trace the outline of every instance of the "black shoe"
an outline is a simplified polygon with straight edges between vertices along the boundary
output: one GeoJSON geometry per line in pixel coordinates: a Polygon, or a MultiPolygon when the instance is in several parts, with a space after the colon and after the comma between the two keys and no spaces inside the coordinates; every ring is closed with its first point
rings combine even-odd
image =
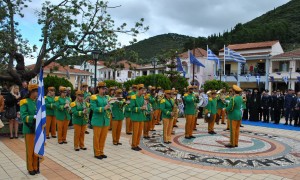
{"type": "Polygon", "coordinates": [[[242,125],[240,125],[240,127],[245,127],[242,125]]]}
{"type": "Polygon", "coordinates": [[[142,150],[139,146],[136,147],[139,151],[142,150]]]}
{"type": "Polygon", "coordinates": [[[190,136],[190,138],[197,138],[194,136],[190,136]]]}
{"type": "Polygon", "coordinates": [[[168,142],[164,142],[166,144],[170,144],[168,142]]]}
{"type": "Polygon", "coordinates": [[[168,144],[169,144],[173,143],[169,141],[168,144]]]}
{"type": "Polygon", "coordinates": [[[145,139],[150,139],[150,137],[142,137],[145,139]]]}
{"type": "Polygon", "coordinates": [[[31,175],[35,175],[37,173],[34,171],[29,171],[27,172],[31,175]]]}
{"type": "Polygon", "coordinates": [[[85,131],[85,134],[89,134],[89,132],[87,131],[85,131]]]}
{"type": "Polygon", "coordinates": [[[198,123],[195,125],[200,125],[198,123]]]}
{"type": "Polygon", "coordinates": [[[196,127],[194,130],[193,128],[193,131],[197,131],[196,127]]]}
{"type": "Polygon", "coordinates": [[[107,156],[105,155],[101,155],[102,158],[107,158],[107,156]]]}
{"type": "Polygon", "coordinates": [[[227,123],[220,123],[225,125],[227,123]]]}
{"type": "Polygon", "coordinates": [[[238,147],[238,145],[235,145],[235,147],[238,147]]]}
{"type": "Polygon", "coordinates": [[[228,129],[224,129],[223,131],[226,131],[231,129],[226,128],[228,129]]]}
{"type": "Polygon", "coordinates": [[[180,122],[178,120],[175,122],[180,122]]]}
{"type": "Polygon", "coordinates": [[[62,143],[66,144],[69,142],[65,141],[62,143]]]}
{"type": "Polygon", "coordinates": [[[50,139],[50,137],[46,137],[46,139],[50,139]]]}
{"type": "Polygon", "coordinates": [[[185,139],[191,139],[191,137],[185,137],[185,139]]]}
{"type": "Polygon", "coordinates": [[[85,147],[83,148],[79,148],[82,150],[87,150],[87,148],[85,147]]]}
{"type": "Polygon", "coordinates": [[[117,146],[118,144],[119,143],[114,144],[113,142],[113,145],[117,146]]]}
{"type": "Polygon", "coordinates": [[[230,144],[226,144],[225,147],[229,148],[233,148],[235,147],[230,144]]]}
{"type": "Polygon", "coordinates": [[[52,138],[56,138],[58,136],[51,136],[52,138]]]}
{"type": "Polygon", "coordinates": [[[125,133],[128,135],[132,135],[132,133],[125,133]]]}
{"type": "Polygon", "coordinates": [[[118,145],[122,145],[122,143],[117,143],[118,145]]]}
{"type": "Polygon", "coordinates": [[[288,125],[287,121],[284,125],[288,125]]]}
{"type": "Polygon", "coordinates": [[[214,131],[212,131],[213,134],[218,134],[214,131]]]}
{"type": "Polygon", "coordinates": [[[179,126],[177,125],[172,126],[177,128],[179,126]]]}
{"type": "Polygon", "coordinates": [[[102,160],[104,158],[101,156],[95,156],[95,158],[102,160]]]}
{"type": "Polygon", "coordinates": [[[63,144],[65,142],[59,142],[59,144],[63,144]]]}
{"type": "Polygon", "coordinates": [[[40,174],[40,171],[39,170],[35,170],[36,175],[37,174],[40,174]]]}
{"type": "Polygon", "coordinates": [[[18,139],[18,136],[13,137],[16,139],[18,139]]]}
{"type": "Polygon", "coordinates": [[[214,134],[211,130],[210,132],[207,133],[213,135],[214,134]]]}
{"type": "Polygon", "coordinates": [[[135,151],[139,151],[140,150],[136,147],[132,147],[131,149],[135,151]]]}
{"type": "Polygon", "coordinates": [[[79,151],[81,149],[75,149],[75,151],[79,151]]]}
{"type": "Polygon", "coordinates": [[[10,137],[10,139],[13,139],[15,137],[10,137]]]}

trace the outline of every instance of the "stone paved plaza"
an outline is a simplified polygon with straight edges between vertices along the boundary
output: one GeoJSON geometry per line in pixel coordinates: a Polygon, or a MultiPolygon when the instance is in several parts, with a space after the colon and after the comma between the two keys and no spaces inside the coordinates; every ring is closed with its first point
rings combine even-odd
{"type": "Polygon", "coordinates": [[[238,148],[230,149],[226,149],[223,145],[229,142],[229,131],[223,131],[226,125],[215,125],[217,135],[208,135],[206,132],[206,125],[203,121],[203,119],[199,120],[198,131],[194,131],[195,139],[189,140],[184,139],[184,119],[180,119],[178,124],[180,128],[175,128],[175,135],[173,135],[173,143],[167,145],[162,142],[162,125],[156,127],[157,131],[153,133],[152,138],[148,140],[143,139],[141,143],[142,151],[138,152],[130,150],[130,136],[123,133],[121,138],[122,146],[113,146],[111,134],[109,131],[106,143],[105,154],[109,157],[101,161],[93,157],[92,141],[93,137],[92,130],[89,130],[90,134],[86,135],[85,143],[88,150],[76,152],[73,149],[73,129],[68,130],[68,144],[60,145],[57,143],[57,139],[51,139],[47,141],[46,152],[46,158],[41,164],[41,174],[34,176],[28,176],[27,173],[25,159],[25,147],[23,138],[10,140],[8,137],[0,137],[0,179],[128,179],[132,180],[139,179],[169,179],[173,180],[182,179],[264,179],[300,179],[300,131],[295,131],[245,125],[241,130],[240,140],[238,148]]]}

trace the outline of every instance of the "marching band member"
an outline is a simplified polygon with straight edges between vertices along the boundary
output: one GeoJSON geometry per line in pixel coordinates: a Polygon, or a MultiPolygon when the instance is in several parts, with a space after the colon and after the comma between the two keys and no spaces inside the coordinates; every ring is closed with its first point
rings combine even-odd
{"type": "MultiPolygon", "coordinates": [[[[196,106],[195,111],[195,120],[193,122],[193,130],[197,131],[195,130],[197,130],[196,127],[198,125],[197,122],[198,118],[198,114],[197,103],[195,103],[195,108],[196,106]]],[[[194,86],[194,94],[198,96],[199,96],[198,91],[198,86],[194,85],[193,88],[194,86]]]]}
{"type": "Polygon", "coordinates": [[[38,157],[34,152],[35,131],[35,125],[37,109],[36,104],[36,100],[38,96],[38,85],[36,84],[29,84],[28,86],[29,94],[29,98],[22,99],[20,102],[20,113],[23,124],[23,133],[25,137],[26,153],[27,170],[30,175],[34,175],[39,173],[38,157]]]}
{"type": "MultiPolygon", "coordinates": [[[[233,95],[233,90],[230,88],[228,92],[228,94],[225,99],[226,103],[226,108],[229,103],[234,94],[233,95]]],[[[228,118],[228,115],[226,119],[227,123],[226,126],[227,126],[225,130],[223,131],[230,130],[230,122],[228,118]]],[[[226,111],[225,114],[227,113],[226,111]]]]}
{"type": "Polygon", "coordinates": [[[106,88],[106,84],[103,82],[99,82],[97,87],[98,93],[99,94],[93,95],[91,96],[90,101],[91,106],[91,110],[93,110],[92,123],[94,133],[93,142],[94,150],[94,154],[95,158],[100,159],[107,158],[107,157],[104,153],[104,148],[107,135],[110,121],[110,116],[111,114],[109,110],[110,109],[110,105],[108,104],[109,100],[109,99],[105,94],[106,88]]]}
{"type": "Polygon", "coordinates": [[[188,93],[184,94],[184,95],[183,99],[185,108],[184,109],[184,113],[186,118],[185,131],[185,138],[188,139],[194,138],[196,137],[192,136],[193,130],[193,125],[195,118],[195,110],[196,108],[195,103],[198,103],[199,99],[197,99],[195,95],[193,93],[193,86],[188,86],[188,93]]]}
{"type": "Polygon", "coordinates": [[[119,142],[121,134],[123,119],[124,121],[123,105],[124,107],[124,99],[120,100],[122,98],[122,91],[121,89],[117,89],[116,91],[116,95],[115,97],[119,99],[119,101],[114,102],[112,105],[112,133],[113,145],[121,145],[123,144],[119,142]]]}
{"type": "Polygon", "coordinates": [[[55,114],[57,122],[58,138],[58,143],[61,144],[67,144],[66,138],[67,134],[68,126],[71,118],[70,115],[70,108],[69,103],[70,105],[71,99],[68,97],[66,97],[67,94],[66,87],[60,87],[59,92],[60,90],[60,96],[55,97],[55,106],[56,104],[55,114]]]}
{"type": "Polygon", "coordinates": [[[129,96],[131,95],[127,96],[127,99],[126,104],[124,108],[124,115],[126,119],[126,133],[127,135],[131,135],[132,133],[132,122],[130,118],[131,114],[131,109],[129,105],[131,96],[129,96]]]}
{"type": "MultiPolygon", "coordinates": [[[[109,90],[109,92],[107,96],[110,98],[113,98],[115,95],[115,89],[116,91],[115,87],[110,87],[109,90]]],[[[112,130],[112,114],[110,117],[110,122],[109,131],[112,130]]]]}
{"type": "Polygon", "coordinates": [[[159,103],[157,97],[156,88],[154,87],[151,88],[151,93],[150,98],[149,100],[151,105],[153,109],[153,114],[151,118],[152,118],[151,120],[150,131],[155,131],[155,125],[157,121],[157,120],[159,117],[159,103]]]}
{"type": "Polygon", "coordinates": [[[216,92],[217,91],[213,90],[211,92],[211,97],[209,98],[208,105],[206,107],[207,113],[207,117],[212,119],[208,122],[208,133],[211,134],[216,134],[215,130],[214,132],[215,117],[216,119],[217,109],[217,105],[216,92]]]}
{"type": "Polygon", "coordinates": [[[131,96],[137,94],[137,85],[132,85],[132,91],[129,92],[130,97],[131,96]]]}
{"type": "Polygon", "coordinates": [[[48,87],[48,93],[46,97],[45,97],[46,115],[46,138],[49,139],[50,139],[49,133],[51,128],[51,136],[52,138],[56,138],[56,121],[54,111],[55,113],[55,106],[56,108],[54,97],[55,99],[55,88],[53,87],[48,87]]]}
{"type": "Polygon", "coordinates": [[[222,89],[218,91],[219,93],[218,92],[217,103],[217,109],[218,119],[216,120],[218,125],[220,117],[222,117],[221,122],[221,124],[225,124],[225,115],[226,101],[224,93],[225,93],[224,91],[226,90],[222,89]]]}
{"type": "Polygon", "coordinates": [[[162,112],[163,124],[163,137],[164,143],[169,144],[171,143],[171,136],[173,125],[173,117],[174,115],[173,110],[174,102],[171,97],[172,91],[170,90],[165,90],[165,96],[160,102],[160,108],[162,112]]]}
{"type": "Polygon", "coordinates": [[[138,91],[136,95],[133,95],[131,96],[130,107],[132,111],[131,118],[133,126],[132,145],[132,150],[137,151],[141,150],[140,146],[139,148],[140,139],[143,129],[143,124],[146,118],[144,113],[145,113],[147,107],[144,100],[145,88],[143,84],[139,84],[137,87],[138,91]]]}
{"type": "MultiPolygon", "coordinates": [[[[83,97],[85,102],[89,102],[89,101],[91,94],[88,90],[88,84],[84,82],[81,84],[81,89],[83,92],[84,97],[83,97]]],[[[91,121],[90,117],[91,118],[90,116],[93,114],[90,112],[89,119],[89,121],[87,125],[88,127],[88,124],[91,124],[90,119],[91,121]]],[[[89,134],[88,130],[87,132],[87,127],[85,133],[85,134],[89,134]]]]}
{"type": "MultiPolygon", "coordinates": [[[[162,113],[160,109],[161,108],[158,108],[157,112],[156,121],[155,125],[161,125],[161,122],[160,124],[161,121],[161,117],[162,113]]],[[[158,106],[159,106],[159,103],[160,101],[163,97],[164,96],[158,95],[155,97],[157,98],[158,106]]],[[[158,91],[163,91],[161,87],[157,87],[157,91],[160,92],[158,91]]]]}
{"type": "MultiPolygon", "coordinates": [[[[177,98],[178,90],[175,90],[173,93],[172,99],[174,103],[174,106],[177,106],[177,110],[178,108],[178,102],[179,100],[177,98]]],[[[177,125],[178,117],[178,113],[176,113],[175,115],[174,113],[173,120],[173,128],[175,127],[179,127],[177,125]]]]}
{"type": "Polygon", "coordinates": [[[86,127],[87,122],[88,124],[89,116],[88,118],[89,112],[89,103],[85,102],[84,99],[84,92],[83,92],[79,90],[77,91],[76,92],[76,100],[70,104],[70,105],[72,112],[72,120],[74,128],[74,147],[75,151],[79,151],[80,149],[85,150],[87,149],[84,144],[85,133],[86,127]]]}
{"type": "Polygon", "coordinates": [[[225,145],[225,147],[233,148],[234,147],[238,147],[238,143],[240,128],[242,116],[241,108],[243,101],[241,96],[239,95],[242,90],[241,88],[236,85],[233,85],[233,90],[235,93],[235,94],[231,99],[229,104],[226,108],[227,113],[228,111],[228,116],[230,124],[230,144],[225,145]]]}
{"type": "Polygon", "coordinates": [[[143,136],[145,139],[149,139],[150,138],[149,133],[152,122],[151,123],[152,115],[152,107],[150,103],[149,104],[150,94],[148,94],[144,96],[144,101],[145,99],[147,106],[147,110],[146,108],[145,114],[146,118],[144,123],[143,136]]]}

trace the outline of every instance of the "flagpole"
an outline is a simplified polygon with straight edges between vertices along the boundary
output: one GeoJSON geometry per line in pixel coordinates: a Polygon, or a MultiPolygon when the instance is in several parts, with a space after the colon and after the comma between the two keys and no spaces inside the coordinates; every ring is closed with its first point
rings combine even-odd
{"type": "Polygon", "coordinates": [[[224,77],[225,75],[225,43],[224,46],[224,67],[223,72],[224,70],[224,77]]]}
{"type": "MultiPolygon", "coordinates": [[[[194,81],[195,71],[195,65],[194,64],[196,63],[193,63],[193,74],[192,85],[194,85],[194,81]]],[[[196,57],[195,54],[195,40],[194,38],[193,51],[193,56],[196,57]]]]}

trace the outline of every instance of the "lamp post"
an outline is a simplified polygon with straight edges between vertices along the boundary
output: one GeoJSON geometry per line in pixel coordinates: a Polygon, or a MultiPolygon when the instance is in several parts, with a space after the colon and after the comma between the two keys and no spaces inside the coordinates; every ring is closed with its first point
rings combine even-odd
{"type": "Polygon", "coordinates": [[[92,53],[92,57],[94,61],[95,70],[94,75],[94,92],[96,92],[97,80],[97,62],[99,59],[100,52],[97,50],[93,50],[92,53]]]}
{"type": "Polygon", "coordinates": [[[154,86],[156,86],[156,77],[155,76],[156,72],[156,68],[158,61],[156,57],[154,57],[151,62],[151,63],[154,68],[154,86]]]}
{"type": "Polygon", "coordinates": [[[291,90],[291,85],[292,73],[292,69],[294,69],[290,67],[289,70],[290,70],[289,73],[290,76],[289,81],[289,87],[291,90]]]}

